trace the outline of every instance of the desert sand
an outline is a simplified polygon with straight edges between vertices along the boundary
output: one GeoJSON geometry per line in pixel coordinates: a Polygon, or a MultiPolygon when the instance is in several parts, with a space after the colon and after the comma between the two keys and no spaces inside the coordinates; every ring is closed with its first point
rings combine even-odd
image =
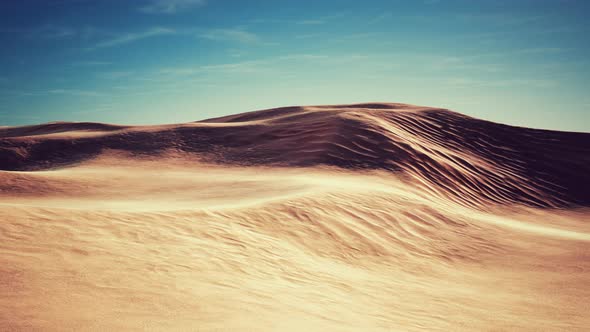
{"type": "Polygon", "coordinates": [[[0,331],[516,331],[588,331],[590,319],[590,134],[513,127],[476,119],[447,110],[401,104],[375,103],[371,104],[294,107],[272,109],[183,124],[152,126],[122,126],[94,123],[57,123],[0,129],[0,331]]]}

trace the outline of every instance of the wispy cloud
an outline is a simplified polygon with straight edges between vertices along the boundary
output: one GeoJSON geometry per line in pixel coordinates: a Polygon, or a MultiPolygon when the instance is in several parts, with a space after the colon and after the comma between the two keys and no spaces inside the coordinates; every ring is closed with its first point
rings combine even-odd
{"type": "MultiPolygon", "coordinates": [[[[158,74],[177,77],[178,76],[190,76],[206,72],[229,73],[249,73],[260,72],[269,68],[269,67],[274,61],[270,59],[264,59],[260,60],[255,60],[238,62],[196,66],[165,68],[161,69],[158,74]]],[[[157,80],[152,78],[149,80],[157,80]]]]}
{"type": "Polygon", "coordinates": [[[189,76],[212,72],[221,73],[259,73],[280,70],[286,69],[276,65],[289,63],[293,64],[301,62],[313,62],[320,65],[334,65],[362,60],[363,62],[367,61],[368,56],[355,54],[341,55],[335,55],[331,56],[322,54],[287,54],[279,56],[246,61],[195,66],[177,67],[162,68],[157,72],[155,76],[143,78],[144,80],[157,81],[161,81],[163,77],[189,76]]]}
{"type": "Polygon", "coordinates": [[[423,56],[424,60],[423,63],[429,63],[430,68],[434,70],[443,70],[449,71],[466,70],[473,71],[490,73],[503,71],[504,69],[501,65],[492,63],[483,63],[480,61],[474,61],[479,58],[476,56],[434,56],[431,55],[427,56],[423,56]]]}
{"type": "Polygon", "coordinates": [[[173,14],[193,8],[207,4],[205,0],[151,0],[148,4],[140,8],[140,11],[151,14],[173,14]]]}
{"type": "Polygon", "coordinates": [[[309,34],[300,34],[293,36],[297,39],[309,39],[323,37],[325,36],[325,34],[319,33],[311,33],[309,34]]]}
{"type": "Polygon", "coordinates": [[[134,74],[132,71],[108,71],[110,72],[106,72],[98,73],[97,76],[102,78],[111,79],[119,79],[123,78],[128,77],[134,74]]]}
{"type": "MultiPolygon", "coordinates": [[[[536,24],[535,29],[530,29],[537,31],[542,25],[538,23],[548,23],[550,16],[548,15],[541,15],[519,14],[510,12],[500,13],[481,13],[442,13],[439,15],[435,16],[424,14],[406,16],[407,18],[424,23],[427,22],[431,24],[435,21],[446,22],[450,20],[457,21],[463,24],[467,24],[475,26],[492,26],[495,28],[503,27],[507,28],[531,24],[536,24]]],[[[490,35],[507,34],[507,31],[497,30],[493,32],[484,34],[490,35]]]]}
{"type": "Polygon", "coordinates": [[[393,16],[394,15],[390,12],[385,12],[376,16],[367,22],[370,24],[375,24],[391,19],[393,16]]]}
{"type": "Polygon", "coordinates": [[[206,65],[201,67],[201,70],[206,71],[212,71],[230,73],[258,73],[269,68],[264,68],[266,61],[261,60],[259,61],[246,61],[242,62],[232,63],[213,65],[206,65]]]}
{"type": "Polygon", "coordinates": [[[567,48],[553,47],[540,47],[536,48],[528,48],[515,51],[514,53],[521,54],[558,54],[570,51],[571,49],[567,48]]]}
{"type": "MultiPolygon", "coordinates": [[[[254,44],[262,42],[261,38],[257,34],[247,31],[242,28],[222,28],[218,29],[186,28],[151,27],[142,31],[130,32],[110,33],[111,37],[98,42],[91,46],[85,49],[88,51],[105,48],[110,48],[131,43],[145,39],[162,36],[183,36],[196,37],[209,40],[235,43],[246,44],[254,44]]],[[[79,64],[81,66],[86,65],[86,66],[107,64],[100,61],[90,61],[79,64]]]]}
{"type": "Polygon", "coordinates": [[[95,38],[100,36],[109,35],[108,31],[91,26],[69,26],[50,23],[41,26],[29,29],[12,29],[12,32],[20,32],[31,38],[50,39],[67,39],[72,38],[87,39],[95,38]]]}
{"type": "Polygon", "coordinates": [[[112,64],[111,62],[101,61],[79,61],[72,63],[72,66],[80,67],[84,67],[103,66],[107,66],[112,64]]]}
{"type": "Polygon", "coordinates": [[[239,58],[244,56],[248,54],[250,52],[240,49],[231,49],[229,50],[228,51],[228,55],[235,58],[239,58]]]}
{"type": "Polygon", "coordinates": [[[342,36],[334,39],[332,39],[332,41],[337,42],[347,42],[353,40],[377,38],[383,33],[375,32],[359,32],[357,33],[353,33],[345,35],[342,36]]]}
{"type": "Polygon", "coordinates": [[[445,83],[449,85],[465,87],[479,87],[502,88],[507,88],[519,86],[526,86],[538,88],[546,88],[551,87],[556,85],[558,83],[556,81],[548,79],[526,79],[514,78],[502,79],[486,80],[474,79],[462,77],[448,78],[445,83]]]}
{"type": "Polygon", "coordinates": [[[276,59],[281,60],[317,60],[330,59],[331,57],[327,55],[309,54],[289,54],[291,55],[286,55],[280,56],[276,59]]]}
{"type": "Polygon", "coordinates": [[[29,31],[29,37],[39,37],[49,39],[60,39],[73,37],[77,35],[78,31],[71,27],[57,25],[51,24],[47,24],[40,27],[33,29],[29,31]]]}
{"type": "Polygon", "coordinates": [[[104,94],[100,92],[89,90],[67,89],[50,89],[48,90],[39,90],[35,91],[21,90],[8,90],[0,91],[0,95],[4,95],[8,97],[18,97],[16,98],[25,97],[33,97],[53,95],[83,96],[92,97],[104,96],[104,94]]]}
{"type": "MultiPolygon", "coordinates": [[[[198,67],[177,67],[163,68],[159,70],[158,74],[174,76],[185,76],[192,75],[198,73],[202,71],[200,67],[196,66],[198,67]]],[[[144,78],[140,78],[140,80],[149,81],[155,81],[159,80],[153,77],[142,77],[144,78]]]]}
{"type": "Polygon", "coordinates": [[[309,19],[305,20],[297,21],[296,24],[303,25],[320,25],[326,23],[326,21],[322,19],[309,19]]]}
{"type": "Polygon", "coordinates": [[[0,97],[7,98],[18,97],[16,98],[23,97],[28,97],[33,96],[42,95],[42,93],[36,92],[32,92],[21,90],[0,90],[0,97]]]}
{"type": "Polygon", "coordinates": [[[213,29],[200,32],[198,35],[200,38],[212,40],[217,41],[221,41],[236,42],[246,44],[258,43],[261,40],[259,36],[253,33],[246,31],[242,29],[213,29]]]}
{"type": "Polygon", "coordinates": [[[105,95],[99,92],[86,90],[66,89],[53,89],[46,92],[49,94],[60,95],[81,96],[89,96],[93,97],[101,96],[105,95]]]}
{"type": "Polygon", "coordinates": [[[474,54],[456,55],[422,55],[418,54],[414,55],[415,59],[435,70],[466,70],[491,73],[494,72],[501,72],[507,69],[506,64],[503,64],[503,58],[509,57],[513,58],[518,56],[522,57],[539,55],[543,56],[555,54],[561,54],[572,50],[568,48],[550,47],[539,47],[535,48],[527,48],[508,50],[504,51],[474,54]]]}
{"type": "Polygon", "coordinates": [[[346,14],[341,12],[334,14],[316,17],[308,18],[310,17],[300,18],[287,19],[265,18],[261,18],[250,20],[249,23],[256,24],[285,24],[308,25],[318,25],[327,24],[334,20],[344,17],[346,14]]]}
{"type": "Polygon", "coordinates": [[[471,14],[463,14],[457,15],[457,18],[470,22],[485,23],[507,26],[518,25],[526,24],[539,21],[545,19],[547,16],[537,15],[534,16],[530,15],[520,15],[497,13],[492,13],[488,14],[484,13],[475,13],[471,14]]]}
{"type": "Polygon", "coordinates": [[[173,29],[161,27],[154,27],[141,32],[119,34],[113,38],[102,41],[87,49],[92,50],[103,48],[108,48],[112,47],[126,44],[145,39],[159,36],[176,34],[178,32],[173,29]]]}
{"type": "Polygon", "coordinates": [[[96,105],[95,107],[71,112],[73,114],[84,114],[101,113],[111,111],[116,108],[114,104],[104,104],[102,105],[96,105]]]}

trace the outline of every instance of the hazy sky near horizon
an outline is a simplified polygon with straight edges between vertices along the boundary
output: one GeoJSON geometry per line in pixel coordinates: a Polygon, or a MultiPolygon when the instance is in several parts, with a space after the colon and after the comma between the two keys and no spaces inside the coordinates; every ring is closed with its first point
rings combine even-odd
{"type": "Polygon", "coordinates": [[[335,104],[376,101],[398,102],[447,108],[479,118],[520,126],[575,131],[590,131],[590,25],[587,19],[590,1],[578,0],[380,0],[370,1],[348,0],[139,0],[135,1],[97,0],[0,1],[0,125],[20,125],[56,121],[89,121],[130,124],[144,124],[186,122],[246,111],[292,105],[335,104]]]}

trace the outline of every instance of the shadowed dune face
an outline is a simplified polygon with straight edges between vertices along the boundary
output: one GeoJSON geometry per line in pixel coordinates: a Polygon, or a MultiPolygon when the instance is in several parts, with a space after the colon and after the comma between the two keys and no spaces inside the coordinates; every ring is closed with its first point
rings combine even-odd
{"type": "Polygon", "coordinates": [[[61,167],[99,156],[104,150],[114,150],[146,155],[176,151],[194,154],[207,162],[253,166],[334,166],[350,169],[386,170],[398,173],[435,194],[450,197],[464,204],[481,206],[490,203],[519,203],[534,206],[589,206],[590,196],[587,189],[590,185],[590,134],[559,132],[513,127],[470,118],[450,111],[399,104],[359,104],[339,106],[288,107],[234,115],[190,124],[146,127],[128,127],[83,123],[56,123],[48,125],[0,129],[0,167],[5,170],[34,170],[61,167]]]}
{"type": "Polygon", "coordinates": [[[309,331],[585,331],[590,324],[587,312],[590,305],[590,261],[589,134],[556,132],[512,127],[474,119],[445,110],[398,104],[360,104],[278,108],[177,125],[129,127],[86,123],[53,123],[48,125],[0,128],[0,299],[0,330],[30,331],[95,330],[309,331]]]}

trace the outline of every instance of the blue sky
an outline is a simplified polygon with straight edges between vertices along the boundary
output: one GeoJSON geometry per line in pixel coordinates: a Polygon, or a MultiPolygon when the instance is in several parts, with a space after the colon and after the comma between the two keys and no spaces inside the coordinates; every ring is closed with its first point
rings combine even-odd
{"type": "Polygon", "coordinates": [[[18,125],[56,121],[91,121],[132,124],[188,122],[227,114],[289,105],[332,104],[375,101],[399,102],[448,108],[476,117],[514,125],[573,131],[590,131],[590,26],[587,22],[590,1],[560,0],[378,0],[374,1],[342,0],[141,0],[133,1],[95,0],[0,1],[0,125],[18,125]]]}

